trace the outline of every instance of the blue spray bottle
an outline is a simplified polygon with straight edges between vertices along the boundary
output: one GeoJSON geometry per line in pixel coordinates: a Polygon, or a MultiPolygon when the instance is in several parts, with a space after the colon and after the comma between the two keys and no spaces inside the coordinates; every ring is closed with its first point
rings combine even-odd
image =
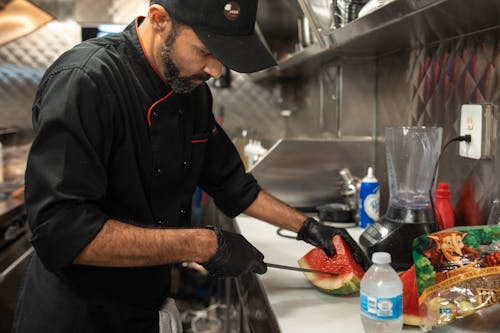
{"type": "Polygon", "coordinates": [[[379,218],[379,200],[380,202],[379,185],[378,180],[375,178],[373,168],[369,166],[366,176],[362,180],[360,190],[359,205],[359,225],[361,228],[365,228],[377,221],[379,218]]]}

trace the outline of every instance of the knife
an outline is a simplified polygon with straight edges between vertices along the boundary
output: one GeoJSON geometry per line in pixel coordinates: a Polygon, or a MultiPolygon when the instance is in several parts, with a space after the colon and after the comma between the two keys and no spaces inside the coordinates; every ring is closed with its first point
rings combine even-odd
{"type": "Polygon", "coordinates": [[[269,267],[274,268],[288,270],[303,272],[309,273],[326,274],[336,276],[340,275],[339,274],[333,273],[317,270],[308,269],[290,266],[283,265],[265,262],[264,264],[265,264],[269,267]]]}

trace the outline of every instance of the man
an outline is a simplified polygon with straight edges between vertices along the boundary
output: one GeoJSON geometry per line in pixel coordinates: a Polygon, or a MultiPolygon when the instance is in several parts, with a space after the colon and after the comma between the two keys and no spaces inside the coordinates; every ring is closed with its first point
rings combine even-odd
{"type": "Polygon", "coordinates": [[[190,228],[190,208],[193,191],[198,185],[212,196],[219,209],[230,217],[242,212],[298,233],[298,239],[323,247],[329,256],[334,254],[331,237],[340,233],[351,245],[358,261],[366,264],[363,254],[344,230],[326,227],[281,203],[260,189],[254,178],[246,173],[233,145],[213,116],[211,94],[204,80],[220,76],[222,64],[240,72],[252,72],[274,65],[274,61],[254,34],[257,0],[160,0],[151,2],[147,18],[139,18],[122,33],[84,42],[66,53],[51,66],[41,81],[33,108],[35,135],[26,170],[26,210],[33,233],[32,242],[36,251],[28,266],[21,292],[13,332],[166,332],[180,328],[169,315],[175,314],[171,300],[167,302],[171,264],[189,261],[199,262],[215,276],[236,276],[246,272],[265,273],[267,268],[263,261],[263,255],[241,236],[214,228],[190,228]]]}

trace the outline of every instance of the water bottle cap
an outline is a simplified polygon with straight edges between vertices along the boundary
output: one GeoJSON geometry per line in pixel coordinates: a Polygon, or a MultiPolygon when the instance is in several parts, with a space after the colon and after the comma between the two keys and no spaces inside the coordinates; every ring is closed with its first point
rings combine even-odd
{"type": "Polygon", "coordinates": [[[391,256],[389,253],[385,252],[376,252],[372,254],[372,262],[375,264],[390,264],[391,262],[391,256]]]}

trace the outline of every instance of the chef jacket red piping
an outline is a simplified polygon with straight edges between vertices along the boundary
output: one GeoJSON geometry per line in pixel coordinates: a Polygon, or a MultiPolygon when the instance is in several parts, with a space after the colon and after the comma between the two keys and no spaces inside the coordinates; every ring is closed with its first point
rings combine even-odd
{"type": "Polygon", "coordinates": [[[153,70],[166,86],[168,86],[168,85],[162,76],[157,69],[153,64],[144,46],[144,44],[138,28],[139,28],[139,19],[144,18],[143,16],[140,16],[136,18],[135,23],[135,27],[139,42],[146,59],[150,66],[153,70]]]}
{"type": "Polygon", "coordinates": [[[191,143],[201,143],[208,142],[208,139],[201,139],[197,140],[192,140],[191,143]]]}
{"type": "MultiPolygon", "coordinates": [[[[146,59],[148,63],[157,75],[162,81],[164,84],[168,86],[163,78],[160,74],[157,69],[153,64],[144,46],[144,44],[138,29],[139,27],[139,19],[143,18],[145,17],[140,16],[136,18],[135,23],[135,27],[138,38],[140,44],[146,59]]],[[[167,99],[172,95],[174,91],[170,90],[165,96],[158,100],[153,104],[151,106],[148,111],[147,116],[147,121],[149,126],[151,126],[151,113],[154,108],[157,105],[167,99]]]]}
{"type": "Polygon", "coordinates": [[[153,104],[151,106],[148,111],[147,116],[147,121],[149,126],[151,127],[151,113],[154,108],[160,103],[167,99],[172,95],[174,91],[172,90],[165,95],[165,96],[158,100],[153,104]]]}

